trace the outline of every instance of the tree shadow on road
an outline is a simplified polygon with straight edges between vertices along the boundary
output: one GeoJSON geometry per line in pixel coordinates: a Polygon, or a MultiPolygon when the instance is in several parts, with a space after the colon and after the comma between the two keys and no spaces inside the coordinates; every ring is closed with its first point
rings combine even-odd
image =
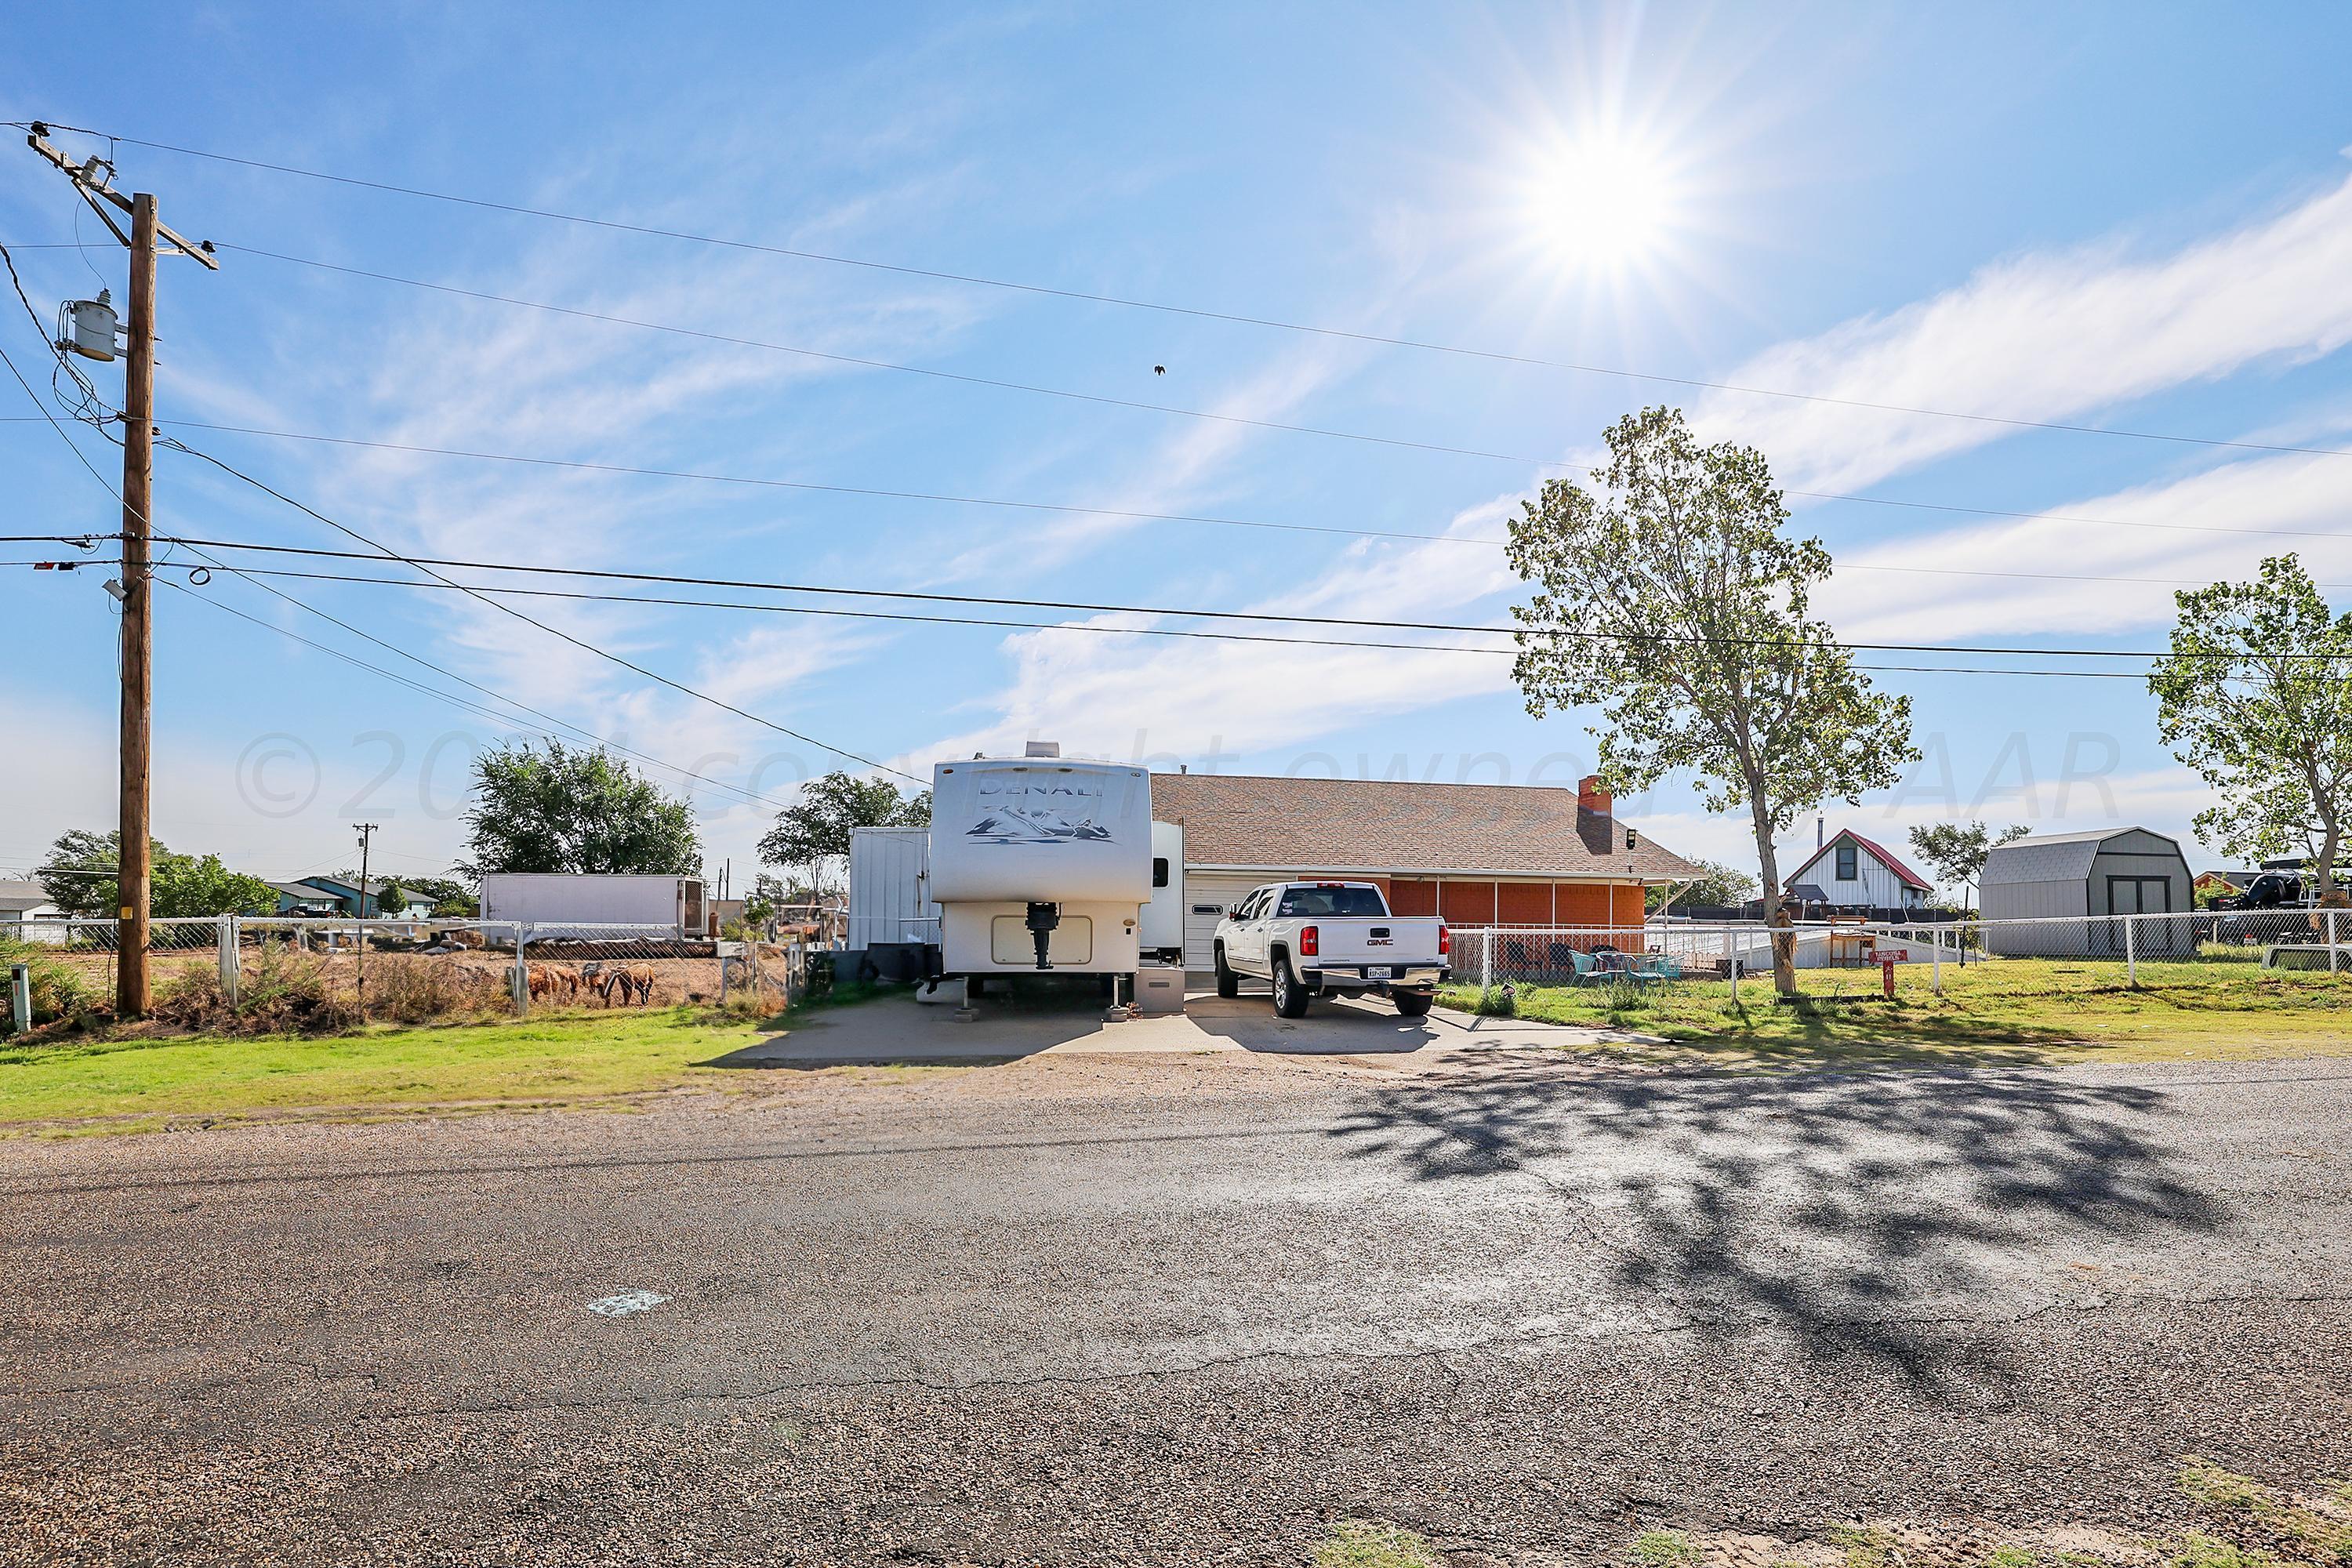
{"type": "Polygon", "coordinates": [[[1334,1131],[1355,1158],[1389,1163],[1417,1182],[1540,1181],[1554,1192],[1572,1226],[1559,1240],[1595,1258],[1605,1280],[1664,1326],[1773,1326],[1797,1335],[1814,1354],[1866,1354],[1926,1383],[1938,1382],[1970,1320],[1998,1325],[2084,1292],[2075,1260],[2106,1244],[2175,1241],[2218,1228],[2226,1211],[2179,1174],[2179,1157],[2161,1136],[2171,1099],[2159,1089],[2021,1075],[1823,1074],[1798,1078],[1564,1077],[1529,1074],[1383,1089],[1334,1131]]]}

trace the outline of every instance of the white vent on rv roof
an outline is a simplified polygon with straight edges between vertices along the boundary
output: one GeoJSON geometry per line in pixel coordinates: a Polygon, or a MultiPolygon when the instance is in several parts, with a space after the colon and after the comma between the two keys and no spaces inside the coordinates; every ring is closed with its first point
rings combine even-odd
{"type": "Polygon", "coordinates": [[[1024,757],[1031,759],[1057,759],[1060,754],[1059,744],[1055,742],[1031,741],[1026,743],[1024,757]]]}

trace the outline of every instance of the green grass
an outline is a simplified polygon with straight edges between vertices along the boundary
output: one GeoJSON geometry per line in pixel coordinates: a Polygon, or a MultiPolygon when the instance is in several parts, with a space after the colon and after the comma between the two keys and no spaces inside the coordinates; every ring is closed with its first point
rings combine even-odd
{"type": "Polygon", "coordinates": [[[1336,1526],[1316,1548],[1313,1562],[1316,1568],[1439,1568],[1438,1560],[1427,1540],[1416,1532],[1393,1526],[1364,1521],[1345,1521],[1336,1526]]]}
{"type": "Polygon", "coordinates": [[[0,1041],[0,1127],[96,1122],[91,1131],[139,1131],[174,1118],[265,1115],[324,1109],[359,1112],[502,1104],[560,1104],[608,1100],[681,1087],[728,1087],[737,1080],[718,1060],[813,1014],[871,1000],[879,987],[844,985],[824,1000],[767,1017],[745,1009],[683,1006],[661,1011],[583,1010],[515,1021],[370,1028],[339,1035],[196,1035],[136,1028],[86,1034],[54,1032],[27,1043],[0,1041]]]}
{"type": "Polygon", "coordinates": [[[562,1017],[484,1025],[373,1028],[364,1033],[318,1037],[192,1037],[156,1033],[67,1037],[55,1045],[0,1046],[0,1124],[106,1117],[150,1118],[316,1107],[382,1107],[422,1103],[574,1100],[638,1093],[722,1076],[723,1070],[698,1066],[763,1038],[766,1031],[752,1022],[712,1022],[708,1013],[675,1011],[562,1017]]]}
{"type": "Polygon", "coordinates": [[[1944,966],[1944,995],[1934,995],[1928,964],[1898,968],[1896,997],[1885,1000],[1877,969],[1799,971],[1800,999],[1788,1005],[1776,1000],[1769,976],[1742,981],[1736,1005],[1728,982],[1691,980],[1642,987],[1518,986],[1507,1003],[1491,990],[1483,1009],[1475,985],[1450,985],[1440,997],[1448,1007],[1627,1032],[1680,1047],[1760,1060],[2027,1061],[2084,1054],[2134,1059],[2326,1054],[2352,1049],[2352,976],[2270,970],[2240,962],[2143,962],[2137,988],[2126,984],[2123,965],[2109,961],[2014,960],[1944,966]]]}
{"type": "Polygon", "coordinates": [[[1639,1568],[1696,1568],[1701,1558],[1700,1549],[1686,1534],[1675,1530],[1652,1530],[1636,1538],[1628,1548],[1628,1559],[1639,1568]]]}

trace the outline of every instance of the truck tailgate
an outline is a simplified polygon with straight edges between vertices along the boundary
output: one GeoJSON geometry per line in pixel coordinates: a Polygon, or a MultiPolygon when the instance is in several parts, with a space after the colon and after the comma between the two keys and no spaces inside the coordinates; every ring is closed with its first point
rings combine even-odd
{"type": "Polygon", "coordinates": [[[1303,967],[1379,965],[1409,965],[1424,968],[1439,964],[1439,934],[1444,923],[1439,917],[1343,918],[1328,916],[1311,921],[1318,932],[1318,953],[1300,960],[1303,967]]]}

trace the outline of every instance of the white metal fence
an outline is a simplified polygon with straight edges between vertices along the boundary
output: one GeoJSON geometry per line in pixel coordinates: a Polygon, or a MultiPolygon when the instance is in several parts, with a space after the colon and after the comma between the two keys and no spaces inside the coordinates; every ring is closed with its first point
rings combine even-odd
{"type": "MultiPolygon", "coordinates": [[[[823,980],[823,962],[801,942],[723,941],[685,934],[674,926],[223,915],[153,920],[148,943],[152,991],[158,1014],[193,1023],[255,1013],[292,1026],[375,1019],[411,1022],[473,1015],[526,1015],[539,1008],[611,1008],[719,1003],[742,994],[780,1006],[800,999],[823,980]]],[[[0,919],[6,963],[28,970],[28,1011],[41,1016],[111,1009],[120,960],[120,925],[111,919],[0,919]]],[[[16,1023],[13,996],[0,1002],[0,1027],[16,1023]]]]}
{"type": "MultiPolygon", "coordinates": [[[[2295,908],[2237,911],[2210,910],[1991,921],[1972,917],[1906,922],[1848,921],[1808,921],[1780,929],[1798,970],[1896,966],[1941,991],[1945,966],[2001,965],[2031,959],[2113,966],[2126,984],[2137,984],[2143,964],[2243,964],[2282,971],[2315,971],[2352,981],[2352,910],[2295,908]]],[[[1651,921],[1643,924],[1454,928],[1451,935],[1455,980],[1487,989],[1505,984],[1568,986],[1714,980],[1732,982],[1772,969],[1775,928],[1761,921],[1651,921]]]]}

